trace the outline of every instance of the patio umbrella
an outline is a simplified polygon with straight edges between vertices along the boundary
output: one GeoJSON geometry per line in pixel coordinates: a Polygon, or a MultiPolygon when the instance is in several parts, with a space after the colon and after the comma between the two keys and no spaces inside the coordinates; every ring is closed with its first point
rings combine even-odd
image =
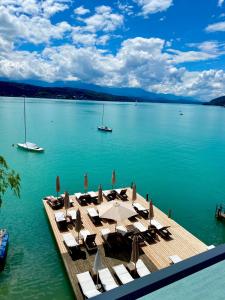
{"type": "Polygon", "coordinates": [[[112,190],[114,186],[116,181],[116,177],[115,170],[113,170],[112,175],[112,190]]]}
{"type": "Polygon", "coordinates": [[[138,260],[139,256],[139,249],[138,236],[136,235],[134,235],[132,243],[132,247],[131,260],[135,265],[135,271],[136,269],[136,264],[138,260]]]}
{"type": "Polygon", "coordinates": [[[98,204],[101,204],[103,201],[102,188],[101,184],[99,187],[98,194],[98,201],[97,199],[98,204]]]}
{"type": "Polygon", "coordinates": [[[150,227],[151,225],[151,219],[155,218],[154,217],[153,203],[151,199],[150,201],[149,206],[149,213],[150,227]]]}
{"type": "Polygon", "coordinates": [[[102,204],[98,207],[99,215],[102,218],[111,219],[117,222],[120,222],[129,218],[135,215],[137,215],[137,213],[132,206],[131,203],[119,202],[115,200],[102,204]]]}
{"type": "Polygon", "coordinates": [[[78,242],[79,240],[79,234],[82,227],[82,222],[80,210],[78,209],[76,214],[76,218],[75,229],[78,233],[78,242]]]}
{"type": "Polygon", "coordinates": [[[86,193],[88,189],[88,176],[86,173],[84,176],[84,187],[86,193]]]}
{"type": "Polygon", "coordinates": [[[136,184],[134,183],[132,187],[132,201],[135,201],[137,197],[136,188],[136,184]]]}
{"type": "Polygon", "coordinates": [[[101,256],[98,248],[96,255],[95,254],[95,258],[93,268],[94,273],[97,274],[97,285],[98,283],[98,271],[104,268],[104,266],[102,262],[101,256]]]}
{"type": "Polygon", "coordinates": [[[64,206],[66,211],[66,215],[67,215],[67,211],[70,206],[70,203],[69,196],[68,192],[65,192],[64,202],[64,206]]]}
{"type": "Polygon", "coordinates": [[[58,175],[56,178],[56,187],[57,197],[58,199],[58,195],[60,191],[60,179],[58,175]]]}

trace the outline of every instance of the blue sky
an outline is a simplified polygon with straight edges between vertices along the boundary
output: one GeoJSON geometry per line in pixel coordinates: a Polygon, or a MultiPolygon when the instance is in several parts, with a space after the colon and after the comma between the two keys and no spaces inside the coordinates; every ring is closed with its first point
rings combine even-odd
{"type": "Polygon", "coordinates": [[[0,0],[0,77],[12,80],[42,80],[47,82],[62,81],[80,81],[104,86],[121,87],[136,87],[152,92],[188,96],[205,100],[209,100],[218,96],[225,95],[225,0],[129,0],[34,0],[0,0]]]}

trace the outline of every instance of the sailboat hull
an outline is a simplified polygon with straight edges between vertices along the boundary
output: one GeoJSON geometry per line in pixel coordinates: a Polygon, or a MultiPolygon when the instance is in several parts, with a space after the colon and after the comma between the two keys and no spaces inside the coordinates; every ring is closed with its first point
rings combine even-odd
{"type": "Polygon", "coordinates": [[[22,149],[26,151],[35,152],[44,152],[44,149],[40,147],[36,146],[38,145],[27,143],[19,143],[17,144],[18,148],[22,149]]]}
{"type": "Polygon", "coordinates": [[[100,131],[108,132],[112,132],[112,129],[107,127],[101,126],[99,126],[98,129],[100,131]]]}

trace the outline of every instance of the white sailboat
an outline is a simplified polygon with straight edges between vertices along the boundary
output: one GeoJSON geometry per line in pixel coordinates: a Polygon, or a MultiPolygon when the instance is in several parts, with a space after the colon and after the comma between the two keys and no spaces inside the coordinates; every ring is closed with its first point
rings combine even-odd
{"type": "Polygon", "coordinates": [[[26,117],[26,106],[25,95],[24,98],[24,143],[17,143],[17,146],[22,149],[27,151],[38,152],[43,152],[44,150],[45,149],[40,147],[34,143],[28,142],[27,139],[27,134],[26,117]]]}
{"type": "Polygon", "coordinates": [[[100,126],[98,126],[98,130],[101,131],[108,132],[112,132],[112,129],[107,126],[103,125],[104,119],[104,103],[103,105],[102,120],[102,125],[100,126]]]}

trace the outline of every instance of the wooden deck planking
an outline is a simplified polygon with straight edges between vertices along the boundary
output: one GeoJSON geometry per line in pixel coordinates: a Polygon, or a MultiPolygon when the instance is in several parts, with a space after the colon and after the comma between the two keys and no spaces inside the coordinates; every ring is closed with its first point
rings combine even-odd
{"type": "MultiPolygon", "coordinates": [[[[177,254],[183,259],[187,258],[207,250],[207,246],[177,223],[173,220],[168,218],[167,215],[154,206],[154,218],[163,225],[170,226],[169,230],[172,234],[172,240],[167,241],[158,236],[158,241],[153,244],[147,244],[142,247],[144,254],[140,256],[144,261],[150,270],[152,272],[158,269],[162,269],[170,265],[169,256],[177,254]]],[[[76,274],[79,273],[92,270],[95,255],[89,255],[86,251],[87,259],[83,260],[81,259],[74,261],[71,259],[63,242],[62,235],[57,226],[54,216],[55,211],[51,209],[44,199],[43,201],[44,206],[52,228],[57,244],[63,260],[73,289],[77,299],[83,299],[82,295],[77,282],[76,274]]],[[[113,231],[115,231],[115,223],[109,223],[105,220],[102,226],[94,226],[87,214],[87,208],[92,207],[98,207],[93,204],[86,206],[80,206],[73,195],[69,197],[73,200],[74,207],[70,209],[80,209],[84,228],[88,230],[92,233],[97,233],[96,242],[102,255],[103,264],[110,269],[112,273],[112,266],[122,263],[126,264],[129,261],[124,261],[124,259],[118,259],[110,257],[106,257],[104,252],[103,241],[101,237],[101,228],[109,228],[113,231]]],[[[138,202],[148,209],[149,205],[143,197],[137,194],[136,202],[138,202]]],[[[149,225],[149,221],[139,216],[135,218],[147,227],[149,225]]],[[[132,190],[128,187],[127,192],[130,201],[131,203],[132,190]]],[[[68,229],[76,237],[78,235],[73,226],[73,228],[68,229]]],[[[126,225],[133,224],[128,219],[120,225],[126,225]]],[[[107,202],[104,196],[102,201],[107,202]]]]}

